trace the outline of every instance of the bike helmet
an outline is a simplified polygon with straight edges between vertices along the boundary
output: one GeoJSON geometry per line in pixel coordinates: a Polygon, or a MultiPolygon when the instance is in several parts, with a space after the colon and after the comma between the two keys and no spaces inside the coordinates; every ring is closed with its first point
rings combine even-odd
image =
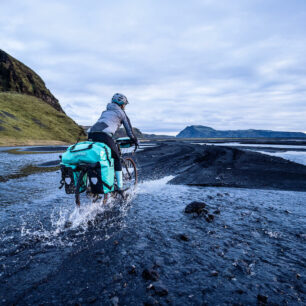
{"type": "Polygon", "coordinates": [[[112,99],[112,103],[115,103],[119,105],[120,106],[124,105],[124,106],[128,104],[128,100],[127,100],[126,96],[122,95],[124,94],[117,93],[113,95],[112,99]]]}

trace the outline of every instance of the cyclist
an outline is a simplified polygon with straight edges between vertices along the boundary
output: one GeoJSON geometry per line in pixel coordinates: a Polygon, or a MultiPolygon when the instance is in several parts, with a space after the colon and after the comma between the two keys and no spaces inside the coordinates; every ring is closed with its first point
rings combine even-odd
{"type": "Polygon", "coordinates": [[[122,170],[122,166],[120,160],[120,156],[116,145],[112,137],[115,133],[120,127],[123,122],[124,126],[127,134],[138,147],[138,141],[136,137],[133,132],[132,126],[129,119],[124,110],[128,102],[127,98],[123,94],[117,93],[113,95],[111,102],[107,106],[106,110],[102,112],[100,117],[96,123],[88,130],[88,140],[96,142],[101,142],[105,144],[110,147],[114,161],[115,174],[117,182],[118,190],[121,194],[123,190],[122,170]]]}

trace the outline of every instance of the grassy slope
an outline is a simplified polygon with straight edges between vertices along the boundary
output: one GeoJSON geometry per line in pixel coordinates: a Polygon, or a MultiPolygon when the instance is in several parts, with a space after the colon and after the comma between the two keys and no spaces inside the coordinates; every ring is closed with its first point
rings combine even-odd
{"type": "Polygon", "coordinates": [[[0,93],[0,145],[23,145],[46,144],[52,144],[71,143],[75,141],[82,130],[73,120],[62,113],[56,110],[41,100],[32,96],[13,93],[0,93]]]}

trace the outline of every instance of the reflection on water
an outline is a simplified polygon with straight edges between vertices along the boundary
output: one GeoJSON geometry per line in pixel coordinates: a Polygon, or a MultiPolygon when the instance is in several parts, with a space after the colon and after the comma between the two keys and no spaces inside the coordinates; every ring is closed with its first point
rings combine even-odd
{"type": "Polygon", "coordinates": [[[302,145],[289,145],[271,144],[251,144],[235,142],[229,142],[225,143],[195,143],[193,144],[206,145],[227,146],[234,147],[238,146],[241,147],[261,147],[277,149],[305,149],[306,151],[306,146],[302,145]]]}
{"type": "Polygon", "coordinates": [[[256,152],[260,152],[260,153],[269,155],[274,156],[280,157],[287,160],[297,163],[301,164],[306,165],[306,152],[296,151],[277,152],[268,152],[256,150],[256,152]]]}

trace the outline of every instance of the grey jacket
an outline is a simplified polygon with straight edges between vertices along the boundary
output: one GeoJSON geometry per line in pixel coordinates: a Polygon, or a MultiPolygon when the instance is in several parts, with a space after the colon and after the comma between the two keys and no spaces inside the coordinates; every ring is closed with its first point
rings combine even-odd
{"type": "Polygon", "coordinates": [[[113,136],[117,130],[121,126],[122,122],[125,128],[125,129],[128,136],[133,139],[136,140],[136,138],[133,133],[132,127],[129,119],[126,114],[120,107],[120,106],[115,103],[108,103],[106,111],[103,111],[100,117],[96,123],[87,131],[90,132],[103,132],[109,134],[113,136]]]}

